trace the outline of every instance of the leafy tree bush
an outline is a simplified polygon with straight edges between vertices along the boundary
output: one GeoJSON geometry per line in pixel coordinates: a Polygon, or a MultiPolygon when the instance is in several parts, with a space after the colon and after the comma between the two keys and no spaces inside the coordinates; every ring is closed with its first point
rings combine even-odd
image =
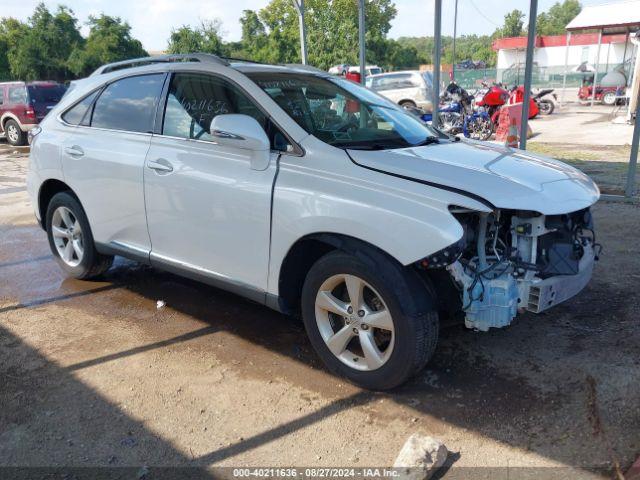
{"type": "Polygon", "coordinates": [[[175,54],[201,52],[214,54],[224,56],[228,55],[229,47],[223,42],[221,34],[221,23],[217,20],[213,21],[202,21],[199,27],[194,29],[188,26],[183,26],[172,31],[169,41],[167,52],[175,54]]]}
{"type": "MultiPolygon", "coordinates": [[[[140,41],[132,37],[130,24],[118,17],[103,15],[88,17],[89,35],[85,40],[80,33],[77,18],[71,9],[61,5],[53,12],[40,2],[26,23],[9,17],[0,19],[0,80],[15,79],[50,79],[62,81],[87,75],[101,64],[147,55],[140,41]]],[[[166,50],[171,53],[205,52],[269,63],[300,63],[298,16],[291,0],[272,0],[260,11],[245,10],[240,19],[243,37],[237,42],[224,42],[219,21],[205,21],[196,27],[184,26],[172,30],[166,50]]],[[[308,59],[312,65],[325,69],[337,64],[358,65],[358,9],[355,0],[305,0],[308,59]]],[[[389,70],[416,68],[421,64],[432,64],[434,37],[403,37],[396,40],[387,38],[397,11],[393,0],[366,0],[366,33],[367,63],[377,64],[389,70]]],[[[491,35],[462,35],[456,39],[456,61],[471,59],[494,67],[497,53],[491,47],[495,38],[524,35],[524,12],[514,10],[505,15],[504,24],[491,35]]],[[[565,25],[581,11],[579,0],[562,0],[538,16],[538,33],[545,35],[564,33],[565,25]]],[[[453,63],[453,38],[445,35],[442,39],[442,63],[453,63]]]]}
{"type": "Polygon", "coordinates": [[[100,66],[104,64],[132,58],[143,57],[147,55],[140,41],[131,37],[131,28],[127,22],[123,22],[119,17],[112,17],[102,14],[96,17],[90,15],[88,23],[90,29],[88,37],[84,43],[76,47],[68,59],[68,64],[73,73],[80,77],[87,75],[100,66]]]}

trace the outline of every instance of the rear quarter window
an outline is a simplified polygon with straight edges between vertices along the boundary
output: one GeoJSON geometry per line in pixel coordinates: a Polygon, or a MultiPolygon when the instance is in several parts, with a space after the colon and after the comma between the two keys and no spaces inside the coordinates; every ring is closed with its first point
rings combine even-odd
{"type": "Polygon", "coordinates": [[[99,91],[96,91],[86,97],[68,110],[62,115],[62,119],[67,123],[71,125],[79,125],[84,123],[88,123],[88,119],[89,115],[88,112],[99,91]]]}
{"type": "Polygon", "coordinates": [[[50,104],[57,104],[61,100],[65,93],[66,89],[63,85],[48,85],[44,86],[38,85],[28,87],[29,98],[32,102],[50,104]]]}

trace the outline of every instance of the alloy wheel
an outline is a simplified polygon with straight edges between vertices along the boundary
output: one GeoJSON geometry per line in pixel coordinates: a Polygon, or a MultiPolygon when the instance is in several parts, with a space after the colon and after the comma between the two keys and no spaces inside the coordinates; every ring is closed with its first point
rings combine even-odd
{"type": "Polygon", "coordinates": [[[389,359],[393,350],[395,335],[393,318],[382,297],[364,280],[354,275],[340,274],[332,276],[323,282],[316,296],[315,309],[316,320],[319,331],[329,350],[342,362],[352,368],[363,371],[373,371],[383,366],[389,359]]]}
{"type": "Polygon", "coordinates": [[[19,141],[20,134],[16,126],[12,124],[10,124],[7,128],[7,136],[10,142],[15,143],[19,141]]]}
{"type": "Polygon", "coordinates": [[[84,255],[84,242],[82,228],[77,218],[69,208],[60,205],[53,213],[51,225],[53,240],[58,254],[63,261],[71,267],[77,267],[81,262],[84,255]]]}

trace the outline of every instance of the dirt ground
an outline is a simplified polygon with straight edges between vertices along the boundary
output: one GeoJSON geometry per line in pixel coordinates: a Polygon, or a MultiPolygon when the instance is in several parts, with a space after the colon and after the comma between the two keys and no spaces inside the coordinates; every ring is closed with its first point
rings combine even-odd
{"type": "Polygon", "coordinates": [[[630,145],[634,126],[626,123],[626,106],[609,106],[601,104],[597,104],[592,107],[588,104],[582,104],[575,102],[567,102],[561,106],[557,106],[554,112],[550,116],[539,115],[530,123],[534,136],[530,142],[561,143],[587,145],[610,146],[630,145]]]}
{"type": "Polygon", "coordinates": [[[438,478],[553,478],[609,478],[618,467],[624,472],[640,453],[640,251],[638,240],[640,209],[637,204],[600,202],[595,208],[598,238],[605,248],[592,282],[578,297],[542,315],[523,314],[508,328],[481,334],[458,327],[444,330],[436,355],[424,371],[403,387],[382,395],[360,390],[328,374],[312,351],[299,322],[219,290],[120,260],[101,282],[67,280],[50,255],[44,232],[35,223],[24,186],[27,157],[4,146],[0,159],[0,466],[86,467],[197,466],[332,466],[353,467],[390,466],[408,436],[417,431],[442,440],[450,451],[447,470],[438,478]],[[158,310],[157,300],[167,303],[158,310]]]}

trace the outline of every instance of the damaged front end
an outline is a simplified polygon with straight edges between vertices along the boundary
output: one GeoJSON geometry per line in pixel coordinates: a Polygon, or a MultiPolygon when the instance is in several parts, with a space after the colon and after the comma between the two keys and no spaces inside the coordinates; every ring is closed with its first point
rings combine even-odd
{"type": "Polygon", "coordinates": [[[508,326],[519,312],[528,311],[539,313],[574,296],[584,288],[591,278],[593,266],[601,247],[596,243],[591,213],[589,208],[567,214],[546,216],[531,211],[497,210],[491,213],[479,212],[453,206],[450,211],[463,227],[464,231],[463,237],[455,244],[420,261],[419,267],[426,270],[446,268],[458,289],[466,327],[482,331],[508,326]]]}

